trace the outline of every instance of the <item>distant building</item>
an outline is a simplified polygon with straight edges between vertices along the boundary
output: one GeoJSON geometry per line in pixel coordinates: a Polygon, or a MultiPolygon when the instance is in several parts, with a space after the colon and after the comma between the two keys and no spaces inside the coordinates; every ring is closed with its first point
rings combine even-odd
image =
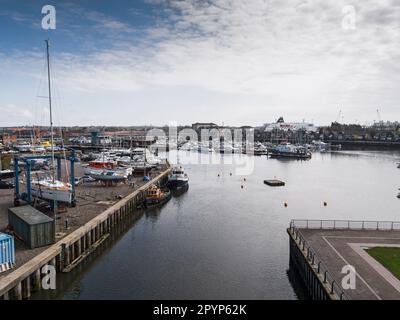
{"type": "Polygon", "coordinates": [[[280,117],[277,121],[277,122],[273,123],[265,124],[265,128],[264,131],[267,132],[271,132],[276,130],[285,131],[297,131],[316,132],[319,130],[318,129],[314,124],[305,122],[301,122],[297,123],[298,122],[286,123],[283,118],[284,117],[280,117]]]}
{"type": "Polygon", "coordinates": [[[195,123],[193,124],[192,125],[192,129],[198,131],[196,130],[205,129],[219,128],[219,126],[217,124],[213,123],[195,123]]]}

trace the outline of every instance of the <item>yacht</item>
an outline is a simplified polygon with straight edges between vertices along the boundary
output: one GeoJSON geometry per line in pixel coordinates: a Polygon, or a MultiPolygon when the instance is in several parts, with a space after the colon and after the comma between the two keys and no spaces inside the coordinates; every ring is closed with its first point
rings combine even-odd
{"type": "Polygon", "coordinates": [[[73,198],[73,190],[71,184],[56,180],[55,175],[54,150],[53,126],[52,117],[51,89],[50,70],[49,40],[46,40],[47,65],[49,98],[50,124],[51,134],[51,138],[50,147],[52,155],[51,162],[52,173],[52,177],[48,179],[39,179],[31,181],[31,192],[33,196],[46,200],[57,201],[72,204],[73,198]]]}
{"type": "Polygon", "coordinates": [[[270,156],[276,158],[284,158],[303,159],[309,159],[311,158],[311,154],[305,147],[301,146],[296,146],[286,142],[287,143],[282,143],[274,148],[270,151],[270,156]]]}
{"type": "Polygon", "coordinates": [[[188,183],[189,179],[182,166],[174,166],[171,170],[171,171],[168,178],[168,187],[172,189],[175,189],[184,187],[188,185],[188,183]]]}
{"type": "Polygon", "coordinates": [[[42,180],[31,180],[31,192],[33,196],[44,199],[68,203],[72,203],[72,186],[68,183],[64,183],[60,181],[49,179],[42,180]]]}
{"type": "Polygon", "coordinates": [[[13,145],[13,148],[20,152],[29,152],[30,148],[31,148],[31,144],[29,143],[19,143],[15,145],[13,145]]]}

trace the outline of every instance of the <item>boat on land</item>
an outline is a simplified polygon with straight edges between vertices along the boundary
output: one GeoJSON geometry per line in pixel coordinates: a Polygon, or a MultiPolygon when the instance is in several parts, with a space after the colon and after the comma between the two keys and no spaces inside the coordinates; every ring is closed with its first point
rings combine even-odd
{"type": "Polygon", "coordinates": [[[299,159],[303,160],[310,159],[311,157],[311,152],[308,151],[306,147],[300,146],[296,146],[289,143],[281,143],[281,144],[274,148],[270,150],[270,157],[275,158],[284,158],[299,159]]]}
{"type": "Polygon", "coordinates": [[[160,206],[164,204],[170,200],[172,196],[170,190],[160,190],[162,189],[154,184],[153,183],[146,191],[145,195],[144,204],[146,208],[154,208],[160,206]]]}
{"type": "Polygon", "coordinates": [[[130,167],[117,167],[117,162],[109,160],[101,160],[97,159],[99,160],[94,160],[89,162],[88,166],[84,166],[84,174],[96,180],[105,181],[113,181],[118,182],[123,181],[133,174],[133,169],[130,167]]]}
{"type": "Polygon", "coordinates": [[[20,152],[29,152],[30,148],[31,148],[31,144],[30,143],[26,143],[22,142],[23,143],[18,143],[14,145],[13,144],[13,148],[20,152]]]}
{"type": "Polygon", "coordinates": [[[15,171],[13,170],[8,169],[6,170],[0,170],[0,180],[5,179],[9,179],[14,178],[15,174],[15,171]]]}
{"type": "Polygon", "coordinates": [[[12,182],[2,181],[0,179],[0,189],[12,189],[14,188],[14,184],[12,182]]]}
{"type": "Polygon", "coordinates": [[[31,180],[31,192],[33,196],[43,199],[48,200],[57,201],[67,203],[72,203],[72,186],[68,183],[61,182],[56,180],[53,183],[52,179],[46,179],[42,180],[31,180]]]}
{"type": "Polygon", "coordinates": [[[187,174],[182,166],[174,166],[171,170],[168,179],[168,183],[167,183],[169,188],[174,189],[182,188],[187,186],[189,181],[189,178],[187,174]]]}
{"type": "Polygon", "coordinates": [[[44,178],[33,180],[31,182],[31,194],[36,197],[46,200],[55,201],[71,204],[73,199],[72,198],[72,185],[55,179],[55,173],[54,140],[53,118],[52,111],[51,89],[50,68],[49,42],[50,41],[46,40],[47,73],[48,77],[48,91],[50,118],[51,139],[50,143],[51,155],[52,155],[51,159],[52,177],[43,179],[44,178]]]}

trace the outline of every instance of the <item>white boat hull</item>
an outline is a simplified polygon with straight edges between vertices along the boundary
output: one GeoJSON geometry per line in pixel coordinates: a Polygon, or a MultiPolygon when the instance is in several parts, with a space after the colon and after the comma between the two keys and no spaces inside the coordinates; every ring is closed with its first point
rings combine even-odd
{"type": "Polygon", "coordinates": [[[38,188],[37,186],[31,186],[31,194],[35,197],[41,198],[42,199],[55,201],[67,203],[71,204],[72,202],[72,194],[70,191],[66,190],[61,190],[47,189],[43,187],[38,188]]]}

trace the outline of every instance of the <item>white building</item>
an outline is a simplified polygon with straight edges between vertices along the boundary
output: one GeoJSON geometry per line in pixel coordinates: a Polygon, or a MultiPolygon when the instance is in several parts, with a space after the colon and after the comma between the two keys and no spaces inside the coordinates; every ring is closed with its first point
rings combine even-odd
{"type": "Polygon", "coordinates": [[[287,131],[300,131],[298,130],[309,132],[316,132],[318,131],[318,127],[314,126],[314,124],[305,122],[298,122],[300,123],[295,122],[289,123],[284,122],[284,121],[283,117],[280,117],[277,122],[273,123],[265,124],[265,132],[271,132],[276,130],[287,131]]]}

